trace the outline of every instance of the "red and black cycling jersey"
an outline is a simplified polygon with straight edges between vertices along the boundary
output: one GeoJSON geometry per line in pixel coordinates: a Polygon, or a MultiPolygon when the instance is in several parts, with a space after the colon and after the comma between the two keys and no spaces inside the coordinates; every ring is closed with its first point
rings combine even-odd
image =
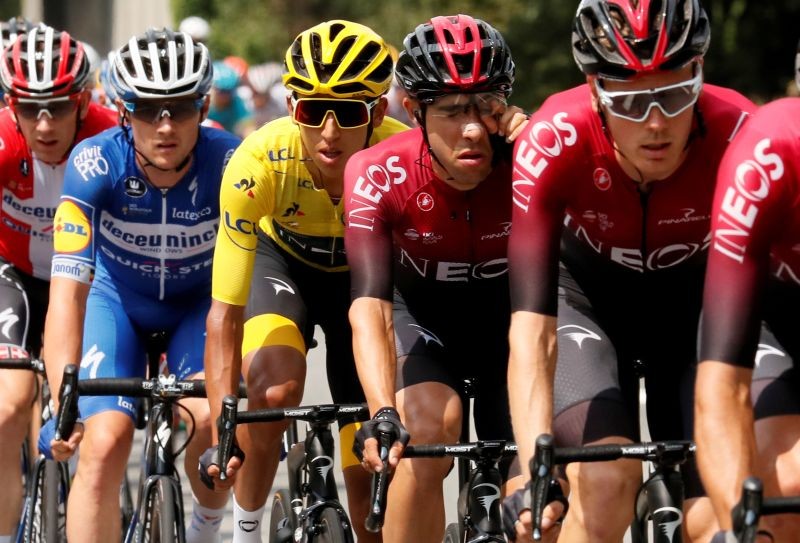
{"type": "MultiPolygon", "coordinates": [[[[2,203],[0,207],[0,256],[23,272],[40,279],[49,280],[53,253],[53,221],[62,191],[66,161],[56,165],[47,164],[32,156],[30,148],[17,127],[16,121],[7,107],[0,111],[0,183],[2,187],[2,203]]],[[[117,124],[117,113],[92,103],[75,139],[76,143],[117,124]]]]}
{"type": "Polygon", "coordinates": [[[550,97],[534,115],[515,145],[513,180],[513,226],[509,244],[509,268],[513,309],[555,315],[559,257],[575,274],[623,285],[633,276],[690,266],[695,266],[701,280],[709,238],[710,212],[717,166],[726,147],[755,106],[743,96],[728,89],[706,84],[697,105],[702,117],[702,127],[697,117],[684,162],[668,178],[654,182],[646,193],[624,172],[617,161],[613,144],[597,111],[593,109],[591,92],[587,84],[550,97]]]}
{"type": "MultiPolygon", "coordinates": [[[[348,262],[350,266],[353,297],[374,297],[392,301],[392,289],[397,286],[411,308],[415,299],[428,305],[439,303],[432,297],[421,299],[435,292],[437,296],[452,293],[493,291],[498,285],[507,290],[507,241],[509,234],[511,206],[510,163],[496,155],[497,162],[488,177],[472,190],[464,191],[453,188],[435,175],[431,163],[431,157],[421,129],[417,128],[393,136],[353,156],[346,166],[344,200],[346,221],[345,240],[348,262]]],[[[499,302],[507,302],[506,291],[499,302]]]]}
{"type": "Polygon", "coordinates": [[[763,299],[767,281],[778,281],[785,286],[800,291],[800,99],[793,98],[779,100],[761,107],[727,150],[720,166],[712,214],[713,218],[712,234],[704,296],[703,338],[701,351],[702,359],[728,362],[745,367],[752,367],[758,341],[762,312],[768,302],[763,299]]]}

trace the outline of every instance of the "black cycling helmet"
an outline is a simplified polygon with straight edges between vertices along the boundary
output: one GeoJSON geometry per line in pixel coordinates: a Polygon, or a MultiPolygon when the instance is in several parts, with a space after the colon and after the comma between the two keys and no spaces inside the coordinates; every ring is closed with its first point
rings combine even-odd
{"type": "Polygon", "coordinates": [[[585,74],[610,79],[625,80],[637,75],[680,68],[706,53],[710,40],[710,23],[705,11],[697,0],[581,0],[573,23],[572,42],[573,56],[578,66],[585,74]]]}
{"type": "Polygon", "coordinates": [[[397,63],[395,74],[396,80],[409,96],[424,102],[429,102],[446,94],[472,92],[501,92],[507,97],[511,92],[514,79],[515,67],[509,48],[499,31],[484,21],[462,14],[454,16],[440,16],[420,25],[405,38],[397,63]]]}

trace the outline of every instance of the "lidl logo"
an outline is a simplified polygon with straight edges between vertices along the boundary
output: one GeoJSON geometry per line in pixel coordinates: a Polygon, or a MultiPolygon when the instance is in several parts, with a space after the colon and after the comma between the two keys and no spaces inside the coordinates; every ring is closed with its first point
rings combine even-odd
{"type": "Polygon", "coordinates": [[[75,204],[66,200],[60,204],[56,212],[54,223],[54,247],[56,252],[63,253],[76,253],[86,248],[89,244],[91,240],[91,227],[88,219],[81,209],[75,204]]]}

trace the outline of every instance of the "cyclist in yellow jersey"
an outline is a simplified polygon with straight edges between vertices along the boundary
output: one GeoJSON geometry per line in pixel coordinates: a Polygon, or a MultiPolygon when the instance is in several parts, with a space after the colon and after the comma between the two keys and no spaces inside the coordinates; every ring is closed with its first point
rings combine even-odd
{"type": "MultiPolygon", "coordinates": [[[[386,97],[393,73],[393,63],[386,42],[368,27],[347,21],[336,20],[319,24],[299,34],[286,53],[283,81],[290,93],[287,97],[289,116],[270,122],[246,138],[232,157],[223,180],[220,205],[221,225],[214,258],[212,307],[207,319],[206,365],[209,401],[214,418],[220,413],[222,397],[235,391],[241,374],[246,379],[249,409],[298,405],[302,398],[307,352],[317,323],[325,333],[329,382],[334,403],[364,402],[353,359],[350,328],[347,316],[350,300],[349,274],[343,247],[342,193],[344,166],[352,154],[406,128],[401,122],[385,117],[386,97]]],[[[227,468],[232,478],[221,483],[212,448],[201,459],[201,472],[218,490],[234,481],[234,543],[261,541],[261,519],[277,466],[283,424],[243,425],[236,436],[249,461],[242,465],[235,457],[227,468]]],[[[379,536],[367,533],[362,526],[368,507],[369,477],[349,450],[355,425],[342,425],[342,457],[351,516],[360,542],[379,541],[379,536]]]]}

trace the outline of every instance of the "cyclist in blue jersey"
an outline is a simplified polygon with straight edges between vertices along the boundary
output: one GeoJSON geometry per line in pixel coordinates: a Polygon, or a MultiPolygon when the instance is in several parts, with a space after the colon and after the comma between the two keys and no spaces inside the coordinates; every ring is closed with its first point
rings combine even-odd
{"type": "MultiPolygon", "coordinates": [[[[152,332],[166,332],[168,369],[181,379],[202,377],[205,319],[210,302],[211,262],[219,222],[218,201],[222,171],[240,140],[227,132],[200,126],[207,113],[212,70],[207,49],[185,33],[150,29],[115,52],[111,76],[123,125],[80,143],[70,155],[65,175],[64,191],[56,214],[50,302],[45,327],[47,370],[56,391],[65,365],[81,361],[80,378],[143,376],[146,368],[145,340],[152,332]]],[[[78,405],[84,421],[67,441],[52,441],[53,455],[60,460],[71,455],[81,440],[81,451],[69,503],[67,529],[70,542],[119,540],[118,489],[128,462],[134,427],[135,401],[124,397],[84,397],[78,405]]],[[[219,541],[218,531],[228,494],[211,492],[201,484],[197,473],[198,455],[210,445],[210,417],[206,400],[182,401],[193,416],[196,434],[186,450],[185,463],[195,499],[191,526],[187,528],[187,541],[194,543],[219,541]]]]}

